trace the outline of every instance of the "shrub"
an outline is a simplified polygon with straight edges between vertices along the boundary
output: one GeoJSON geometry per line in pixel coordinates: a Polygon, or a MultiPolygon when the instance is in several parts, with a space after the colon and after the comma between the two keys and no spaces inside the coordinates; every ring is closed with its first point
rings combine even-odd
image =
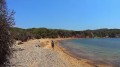
{"type": "Polygon", "coordinates": [[[0,0],[0,67],[6,66],[5,65],[5,63],[8,62],[8,57],[10,57],[11,53],[11,52],[10,48],[13,44],[12,33],[11,35],[10,29],[12,26],[14,22],[14,20],[13,16],[14,12],[8,12],[6,4],[6,1],[4,0],[0,0]]]}

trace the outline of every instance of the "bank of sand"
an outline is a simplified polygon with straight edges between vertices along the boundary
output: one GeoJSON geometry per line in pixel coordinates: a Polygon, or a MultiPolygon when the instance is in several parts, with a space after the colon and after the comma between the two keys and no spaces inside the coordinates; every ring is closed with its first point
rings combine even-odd
{"type": "Polygon", "coordinates": [[[58,39],[47,39],[31,40],[27,41],[29,42],[25,42],[22,44],[18,45],[16,44],[13,48],[15,49],[13,49],[14,51],[13,58],[10,59],[11,65],[11,67],[109,67],[111,66],[105,65],[96,65],[93,63],[92,62],[92,61],[84,59],[80,58],[82,59],[78,59],[73,56],[62,47],[59,45],[58,44],[58,40],[63,40],[65,39],[60,39],[56,38],[58,39]],[[51,40],[54,40],[55,44],[55,46],[54,51],[51,47],[51,40]]]}

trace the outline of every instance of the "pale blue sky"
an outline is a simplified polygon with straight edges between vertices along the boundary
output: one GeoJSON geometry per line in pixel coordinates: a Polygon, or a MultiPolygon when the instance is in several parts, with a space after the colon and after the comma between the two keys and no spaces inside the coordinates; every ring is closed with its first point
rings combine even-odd
{"type": "Polygon", "coordinates": [[[15,17],[16,25],[17,27],[26,28],[40,27],[53,28],[62,29],[79,30],[93,29],[106,28],[120,28],[120,0],[7,0],[9,9],[14,9],[15,13],[16,11],[15,17]]]}

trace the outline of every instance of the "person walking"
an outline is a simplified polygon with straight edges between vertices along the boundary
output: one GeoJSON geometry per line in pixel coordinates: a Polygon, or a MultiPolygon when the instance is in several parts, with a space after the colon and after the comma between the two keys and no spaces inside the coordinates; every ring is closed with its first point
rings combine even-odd
{"type": "Polygon", "coordinates": [[[52,39],[51,44],[51,46],[54,50],[54,41],[52,39]]]}

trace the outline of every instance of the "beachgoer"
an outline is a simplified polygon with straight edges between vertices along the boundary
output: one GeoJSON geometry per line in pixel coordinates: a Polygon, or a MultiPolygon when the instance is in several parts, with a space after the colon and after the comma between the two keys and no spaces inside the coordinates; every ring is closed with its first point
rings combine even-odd
{"type": "Polygon", "coordinates": [[[52,39],[51,44],[51,46],[54,50],[54,41],[52,39]]]}

